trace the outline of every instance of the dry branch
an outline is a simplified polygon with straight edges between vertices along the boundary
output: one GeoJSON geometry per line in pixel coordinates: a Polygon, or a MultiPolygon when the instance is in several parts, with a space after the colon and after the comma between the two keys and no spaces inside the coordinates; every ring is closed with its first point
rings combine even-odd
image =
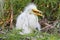
{"type": "Polygon", "coordinates": [[[48,20],[44,19],[39,21],[42,26],[45,26],[43,27],[42,28],[41,30],[50,29],[56,27],[51,25],[46,21],[48,20]]]}
{"type": "Polygon", "coordinates": [[[11,1],[10,4],[10,15],[11,13],[10,20],[10,29],[14,28],[13,27],[13,7],[11,1]]]}

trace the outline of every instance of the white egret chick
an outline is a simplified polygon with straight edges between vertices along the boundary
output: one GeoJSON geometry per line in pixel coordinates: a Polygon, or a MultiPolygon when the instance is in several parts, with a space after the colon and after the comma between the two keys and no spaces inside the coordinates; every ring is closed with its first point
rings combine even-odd
{"type": "Polygon", "coordinates": [[[42,12],[38,10],[35,4],[32,3],[30,4],[29,5],[25,7],[24,11],[17,17],[16,25],[16,29],[22,29],[22,32],[19,33],[23,35],[26,34],[28,34],[33,32],[33,30],[36,30],[36,27],[40,32],[41,28],[41,27],[39,23],[38,22],[38,16],[44,16],[41,14],[42,12]]]}

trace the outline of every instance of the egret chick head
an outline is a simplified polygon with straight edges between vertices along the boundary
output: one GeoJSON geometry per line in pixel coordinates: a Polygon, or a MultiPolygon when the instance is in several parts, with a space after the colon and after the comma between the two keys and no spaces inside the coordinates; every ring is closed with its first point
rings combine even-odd
{"type": "Polygon", "coordinates": [[[33,8],[34,9],[37,9],[36,5],[33,3],[28,4],[25,8],[24,11],[25,12],[31,12],[33,8]]]}
{"type": "Polygon", "coordinates": [[[27,7],[26,5],[24,12],[28,12],[27,13],[36,15],[43,16],[42,13],[42,11],[39,11],[34,3],[30,3],[27,7]]]}

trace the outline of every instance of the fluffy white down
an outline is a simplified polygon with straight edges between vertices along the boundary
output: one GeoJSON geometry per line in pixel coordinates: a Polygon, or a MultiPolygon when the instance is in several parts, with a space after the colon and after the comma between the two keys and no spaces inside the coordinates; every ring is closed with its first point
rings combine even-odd
{"type": "Polygon", "coordinates": [[[19,33],[23,35],[24,34],[28,34],[34,32],[32,31],[37,29],[36,28],[40,31],[41,30],[40,25],[38,22],[38,16],[34,15],[35,14],[30,11],[35,8],[36,8],[36,5],[32,4],[30,4],[26,7],[25,7],[24,11],[17,17],[16,25],[16,29],[22,29],[22,32],[19,33]]]}

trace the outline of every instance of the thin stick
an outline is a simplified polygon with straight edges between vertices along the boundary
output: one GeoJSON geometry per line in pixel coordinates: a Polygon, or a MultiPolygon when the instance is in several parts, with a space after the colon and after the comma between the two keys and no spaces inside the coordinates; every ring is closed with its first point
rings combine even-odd
{"type": "Polygon", "coordinates": [[[14,28],[13,27],[13,7],[11,2],[10,0],[11,5],[10,3],[10,11],[11,15],[10,20],[10,29],[14,28]]]}

